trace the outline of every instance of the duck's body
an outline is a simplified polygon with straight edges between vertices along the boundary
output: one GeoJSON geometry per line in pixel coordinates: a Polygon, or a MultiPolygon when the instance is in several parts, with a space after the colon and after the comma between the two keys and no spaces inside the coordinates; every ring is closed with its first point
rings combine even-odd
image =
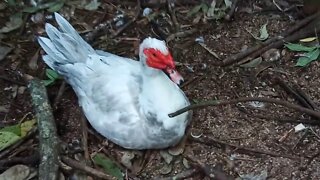
{"type": "MultiPolygon", "coordinates": [[[[56,19],[60,27],[60,31],[49,24],[46,24],[46,29],[49,39],[43,37],[39,38],[39,42],[47,54],[43,58],[48,65],[62,75],[73,88],[79,99],[79,103],[92,127],[105,137],[117,144],[125,148],[132,149],[151,149],[164,148],[175,145],[183,137],[188,121],[190,120],[189,113],[182,114],[173,118],[169,118],[168,114],[188,105],[189,101],[184,94],[175,83],[173,83],[163,71],[155,68],[149,67],[148,57],[146,57],[145,49],[149,49],[151,44],[163,42],[155,39],[148,38],[140,45],[140,62],[125,58],[109,53],[101,51],[96,51],[80,37],[68,22],[59,15],[55,14],[56,19]]],[[[161,45],[159,51],[166,53],[161,45]]]]}

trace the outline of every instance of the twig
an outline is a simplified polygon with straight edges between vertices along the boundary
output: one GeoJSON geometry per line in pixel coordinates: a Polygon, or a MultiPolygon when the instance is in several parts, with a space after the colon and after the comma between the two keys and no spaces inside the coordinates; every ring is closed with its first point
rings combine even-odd
{"type": "Polygon", "coordinates": [[[300,123],[312,125],[320,125],[320,121],[316,120],[308,119],[293,119],[278,117],[274,117],[273,115],[259,114],[253,114],[251,113],[247,110],[243,108],[238,107],[238,108],[240,111],[249,115],[252,117],[262,119],[277,121],[279,123],[293,123],[300,124],[300,123]]]}
{"type": "Polygon", "coordinates": [[[230,21],[234,14],[235,10],[237,6],[238,0],[234,0],[232,3],[232,4],[229,11],[228,12],[225,16],[224,19],[228,21],[230,21]]]}
{"type": "Polygon", "coordinates": [[[197,43],[212,55],[216,58],[220,60],[222,59],[212,50],[205,44],[203,43],[197,43]]]}
{"type": "Polygon", "coordinates": [[[36,116],[38,127],[39,133],[40,149],[39,179],[53,180],[58,179],[59,175],[58,150],[58,139],[54,119],[50,105],[48,99],[45,86],[44,86],[43,82],[37,79],[32,79],[34,80],[29,81],[28,87],[30,91],[32,102],[36,116]]]}
{"type": "Polygon", "coordinates": [[[311,109],[315,110],[314,109],[300,94],[292,88],[283,80],[279,77],[278,77],[275,79],[276,81],[280,86],[281,87],[289,94],[292,94],[301,104],[303,106],[307,108],[311,109]]]}
{"type": "Polygon", "coordinates": [[[115,32],[111,37],[112,38],[116,37],[117,36],[121,33],[128,27],[133,23],[136,21],[139,16],[141,9],[141,4],[140,0],[137,0],[137,8],[136,13],[134,17],[134,18],[129,21],[115,32]]]}
{"type": "Polygon", "coordinates": [[[202,76],[196,76],[186,82],[182,84],[180,88],[184,88],[189,85],[197,81],[199,81],[205,78],[203,77],[205,76],[200,75],[202,76]]]}
{"type": "Polygon", "coordinates": [[[7,158],[3,160],[0,160],[0,167],[3,167],[8,166],[6,167],[12,166],[16,164],[34,165],[37,165],[39,161],[39,154],[40,153],[36,152],[34,154],[27,156],[21,157],[17,157],[7,158]]]}
{"type": "Polygon", "coordinates": [[[256,97],[244,97],[240,98],[231,100],[215,100],[197,103],[197,104],[190,105],[181,109],[176,111],[177,112],[171,113],[170,112],[169,117],[174,117],[183,113],[190,110],[207,107],[210,106],[218,106],[230,104],[235,104],[239,102],[257,101],[262,102],[274,103],[280,105],[308,114],[315,117],[319,120],[320,120],[320,112],[315,111],[310,109],[299,106],[286,101],[280,100],[274,98],[256,97]]]}
{"type": "Polygon", "coordinates": [[[63,81],[59,88],[58,93],[54,100],[53,104],[53,108],[56,109],[57,109],[57,106],[60,101],[63,94],[65,90],[66,86],[66,82],[64,79],[63,81]]]}
{"type": "Polygon", "coordinates": [[[170,15],[176,31],[178,31],[180,27],[180,26],[177,19],[174,7],[175,7],[175,3],[174,0],[167,0],[167,4],[169,12],[170,15]]]}
{"type": "MultiPolygon", "coordinates": [[[[235,55],[228,57],[223,60],[223,62],[217,62],[212,65],[221,66],[227,66],[237,62],[250,55],[252,59],[253,58],[271,48],[277,48],[283,45],[284,41],[289,42],[297,40],[302,38],[312,33],[314,33],[314,31],[308,30],[305,29],[292,35],[291,34],[297,31],[301,28],[306,26],[309,23],[315,19],[320,15],[320,12],[319,12],[302,20],[283,33],[279,36],[269,39],[254,47],[248,49],[235,55]],[[255,53],[256,54],[252,55],[251,54],[255,53]]],[[[319,29],[318,27],[317,30],[319,29]]]]}
{"type": "Polygon", "coordinates": [[[180,37],[184,37],[189,36],[198,31],[196,30],[198,29],[190,29],[192,30],[182,31],[184,32],[179,32],[169,35],[166,39],[166,41],[167,43],[171,41],[176,38],[180,37]]]}
{"type": "Polygon", "coordinates": [[[87,166],[88,165],[90,161],[90,157],[88,149],[88,130],[86,118],[84,115],[83,111],[81,114],[80,122],[82,130],[82,143],[84,152],[84,156],[86,161],[87,166]]]}
{"type": "Polygon", "coordinates": [[[0,75],[0,79],[13,83],[18,85],[25,86],[26,86],[26,83],[14,80],[14,79],[9,78],[5,76],[0,75]]]}
{"type": "Polygon", "coordinates": [[[315,102],[311,100],[310,96],[307,95],[299,86],[294,84],[293,87],[298,94],[299,92],[299,94],[311,107],[311,109],[316,110],[318,110],[318,106],[314,103],[315,102]]]}
{"type": "Polygon", "coordinates": [[[201,170],[197,169],[190,169],[188,170],[187,170],[175,175],[176,176],[171,177],[161,178],[155,178],[155,180],[181,180],[189,178],[196,174],[199,174],[197,173],[201,170]]]}
{"type": "Polygon", "coordinates": [[[67,165],[71,167],[85,172],[86,173],[98,178],[110,180],[111,179],[113,179],[113,177],[103,172],[93,168],[80,163],[80,162],[77,161],[70,158],[66,156],[61,156],[61,160],[67,165]]]}
{"type": "Polygon", "coordinates": [[[221,148],[221,146],[223,147],[228,147],[226,146],[232,147],[237,151],[238,151],[241,153],[250,155],[255,154],[262,154],[269,155],[275,157],[283,157],[291,159],[299,159],[302,157],[291,156],[293,155],[281,154],[275,153],[270,151],[262,150],[240,146],[225,142],[215,139],[211,137],[208,137],[204,135],[202,135],[201,138],[194,138],[191,136],[187,137],[190,138],[192,141],[201,143],[209,146],[213,146],[221,148]],[[218,146],[219,144],[220,146],[218,146]]]}

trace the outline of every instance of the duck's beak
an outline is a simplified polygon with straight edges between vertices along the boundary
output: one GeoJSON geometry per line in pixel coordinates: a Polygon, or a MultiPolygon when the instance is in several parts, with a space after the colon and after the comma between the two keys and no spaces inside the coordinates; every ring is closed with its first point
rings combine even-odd
{"type": "Polygon", "coordinates": [[[182,84],[184,81],[183,77],[180,74],[176,69],[171,68],[167,67],[165,70],[166,74],[168,75],[171,80],[179,86],[182,85],[182,84]]]}

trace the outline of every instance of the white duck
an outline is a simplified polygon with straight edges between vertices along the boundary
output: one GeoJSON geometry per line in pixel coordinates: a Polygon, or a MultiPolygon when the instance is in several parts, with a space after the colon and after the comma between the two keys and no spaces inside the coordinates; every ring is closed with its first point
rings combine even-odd
{"type": "Polygon", "coordinates": [[[79,103],[92,127],[98,132],[113,142],[125,148],[132,149],[154,149],[170,147],[178,143],[184,135],[187,124],[191,117],[191,112],[187,112],[173,118],[169,118],[168,114],[188,105],[189,101],[177,85],[182,82],[182,77],[175,69],[175,65],[171,55],[164,42],[153,38],[146,38],[140,46],[139,52],[140,62],[101,51],[95,51],[89,44],[85,42],[72,26],[59,14],[55,12],[55,18],[59,26],[59,30],[51,25],[47,23],[45,27],[47,34],[49,38],[41,37],[38,40],[41,46],[47,54],[42,57],[47,65],[65,77],[68,83],[72,86],[78,97],[79,103]],[[164,72],[168,73],[170,80],[168,77],[164,72]]]}

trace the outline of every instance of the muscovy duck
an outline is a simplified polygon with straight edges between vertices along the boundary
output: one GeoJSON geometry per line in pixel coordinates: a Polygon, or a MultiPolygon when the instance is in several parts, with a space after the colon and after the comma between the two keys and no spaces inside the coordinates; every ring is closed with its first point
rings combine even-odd
{"type": "Polygon", "coordinates": [[[190,104],[188,99],[178,85],[183,80],[180,74],[176,70],[174,61],[164,41],[153,38],[147,38],[140,44],[139,53],[140,62],[99,50],[94,50],[77,32],[65,18],[55,12],[55,19],[59,27],[58,29],[50,24],[46,23],[45,28],[48,38],[39,36],[38,41],[46,53],[43,57],[44,62],[51,68],[61,74],[72,87],[77,95],[79,102],[87,119],[95,130],[102,135],[116,144],[128,149],[158,149],[173,146],[181,140],[185,132],[186,127],[191,118],[192,112],[187,112],[175,117],[171,118],[167,115],[190,104]]]}

